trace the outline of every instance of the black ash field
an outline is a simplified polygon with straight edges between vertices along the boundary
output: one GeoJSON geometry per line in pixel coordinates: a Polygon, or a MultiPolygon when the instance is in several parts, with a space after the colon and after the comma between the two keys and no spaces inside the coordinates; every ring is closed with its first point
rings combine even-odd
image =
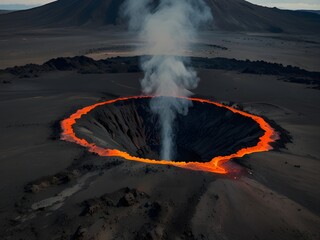
{"type": "MultiPolygon", "coordinates": [[[[57,2],[37,9],[0,15],[0,139],[0,239],[233,239],[320,239],[320,104],[320,15],[262,8],[243,1],[208,1],[216,19],[214,27],[202,31],[191,49],[173,54],[191,58],[189,65],[195,68],[201,81],[194,91],[196,97],[213,100],[264,117],[281,135],[273,151],[252,154],[231,161],[230,166],[238,170],[237,174],[218,174],[166,166],[145,164],[114,157],[101,157],[76,144],[60,140],[61,121],[83,107],[111,99],[141,94],[140,80],[144,77],[139,66],[139,56],[146,54],[136,49],[143,44],[133,33],[128,33],[122,23],[112,13],[118,9],[117,1],[85,1],[76,0],[57,2]],[[65,19],[53,15],[61,12],[60,8],[70,11],[75,7],[71,4],[88,5],[88,2],[96,2],[96,6],[90,6],[91,12],[80,21],[76,10],[65,19]],[[243,17],[232,23],[224,20],[225,16],[219,16],[219,8],[228,9],[231,15],[239,9],[240,15],[247,16],[245,24],[239,22],[243,17]],[[273,22],[253,18],[249,10],[268,16],[273,22]],[[94,7],[113,17],[98,21],[101,12],[93,11],[94,7]],[[48,18],[38,14],[42,10],[48,18]],[[291,23],[299,22],[294,29],[291,23]],[[258,20],[263,22],[253,26],[258,20]]],[[[124,135],[121,144],[125,145],[128,137],[124,135]]]]}

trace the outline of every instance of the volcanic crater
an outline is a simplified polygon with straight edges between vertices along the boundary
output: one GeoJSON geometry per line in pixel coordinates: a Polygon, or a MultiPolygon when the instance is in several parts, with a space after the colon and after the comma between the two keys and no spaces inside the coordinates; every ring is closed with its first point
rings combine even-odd
{"type": "MultiPolygon", "coordinates": [[[[228,156],[236,153],[244,149],[249,149],[258,146],[266,132],[256,120],[255,120],[236,111],[231,111],[229,107],[218,106],[208,101],[204,101],[193,99],[187,115],[177,115],[174,121],[175,144],[176,144],[174,159],[169,159],[174,162],[189,162],[208,163],[218,156],[228,156]]],[[[97,147],[100,149],[115,149],[127,153],[132,156],[144,159],[160,160],[160,153],[161,143],[159,117],[150,110],[150,97],[138,97],[98,104],[90,107],[74,116],[76,121],[71,125],[74,137],[89,144],[91,149],[97,147]]]]}

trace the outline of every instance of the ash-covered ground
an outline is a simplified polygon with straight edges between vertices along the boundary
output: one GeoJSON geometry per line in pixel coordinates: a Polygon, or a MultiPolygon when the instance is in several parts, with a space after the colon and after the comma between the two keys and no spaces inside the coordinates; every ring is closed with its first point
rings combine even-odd
{"type": "MultiPolygon", "coordinates": [[[[319,80],[319,39],[313,36],[289,36],[281,34],[271,36],[215,33],[215,37],[204,33],[192,52],[184,54],[203,58],[194,60],[201,81],[195,92],[196,96],[213,100],[262,116],[282,133],[282,143],[273,151],[254,154],[232,161],[231,166],[240,170],[237,175],[223,175],[127,161],[120,158],[100,157],[75,144],[60,140],[60,122],[78,109],[105,100],[140,94],[140,80],[143,75],[132,59],[119,59],[99,65],[96,61],[81,58],[73,62],[53,60],[44,66],[32,66],[1,71],[0,78],[0,130],[0,190],[0,235],[1,239],[256,239],[319,239],[320,211],[319,205],[320,199],[320,158],[319,141],[320,137],[319,80]],[[202,57],[223,57],[224,59],[209,60],[202,57]],[[287,63],[300,68],[286,67],[287,63]]],[[[1,69],[32,63],[41,64],[55,57],[75,56],[84,54],[97,60],[119,55],[124,56],[140,55],[127,46],[129,37],[122,33],[111,33],[107,41],[103,33],[88,35],[80,31],[68,32],[68,38],[56,29],[44,33],[30,32],[27,38],[24,34],[2,33],[1,38],[1,69]]]]}

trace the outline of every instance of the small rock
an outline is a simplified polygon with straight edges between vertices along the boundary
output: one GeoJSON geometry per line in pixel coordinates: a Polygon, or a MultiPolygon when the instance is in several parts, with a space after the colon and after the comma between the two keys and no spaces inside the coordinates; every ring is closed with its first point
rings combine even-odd
{"type": "Polygon", "coordinates": [[[148,212],[149,217],[152,218],[157,218],[159,215],[161,211],[161,205],[157,202],[153,202],[155,203],[152,203],[148,212]]]}
{"type": "Polygon", "coordinates": [[[40,191],[40,187],[38,185],[32,184],[28,184],[30,185],[25,186],[25,192],[36,193],[38,193],[40,191]]]}
{"type": "Polygon", "coordinates": [[[101,202],[102,201],[104,205],[114,207],[115,205],[113,201],[106,196],[102,196],[101,198],[101,202]]]}
{"type": "Polygon", "coordinates": [[[73,236],[72,239],[75,240],[84,240],[86,238],[87,234],[87,229],[80,226],[79,226],[77,230],[73,236]]]}
{"type": "Polygon", "coordinates": [[[86,216],[90,215],[91,216],[95,214],[100,208],[100,206],[96,204],[95,205],[91,205],[90,207],[90,205],[86,206],[82,213],[81,212],[81,216],[86,216]]]}
{"type": "Polygon", "coordinates": [[[135,197],[133,193],[129,192],[130,193],[126,193],[119,201],[117,205],[120,206],[127,207],[131,206],[135,204],[135,197]]]}

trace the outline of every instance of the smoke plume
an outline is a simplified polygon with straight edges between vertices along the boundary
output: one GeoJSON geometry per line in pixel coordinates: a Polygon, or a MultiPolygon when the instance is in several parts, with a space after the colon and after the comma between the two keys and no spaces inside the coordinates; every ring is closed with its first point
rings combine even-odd
{"type": "Polygon", "coordinates": [[[141,58],[141,66],[145,74],[141,82],[142,89],[144,94],[148,95],[163,96],[161,97],[152,99],[150,104],[151,110],[159,116],[161,132],[161,158],[168,160],[173,159],[175,150],[174,141],[174,131],[173,124],[177,114],[187,114],[191,101],[186,99],[174,98],[179,96],[183,97],[187,97],[191,95],[191,90],[197,86],[199,80],[195,71],[185,65],[189,59],[176,56],[191,48],[190,44],[197,36],[197,30],[204,24],[212,19],[211,12],[203,0],[126,0],[123,6],[123,12],[125,17],[129,19],[129,28],[138,32],[140,38],[144,45],[142,50],[146,56],[141,58]]]}

